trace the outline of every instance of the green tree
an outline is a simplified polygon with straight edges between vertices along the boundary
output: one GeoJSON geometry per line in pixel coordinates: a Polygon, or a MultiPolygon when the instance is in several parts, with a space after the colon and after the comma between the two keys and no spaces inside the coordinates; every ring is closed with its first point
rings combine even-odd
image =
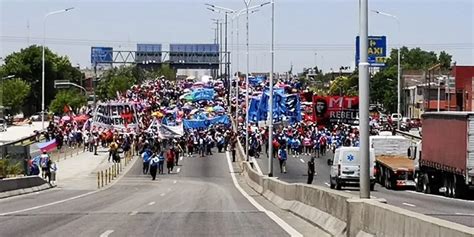
{"type": "MultiPolygon", "coordinates": [[[[5,65],[3,65],[2,73],[9,75],[15,75],[28,83],[31,87],[31,91],[24,104],[23,112],[28,115],[41,110],[42,80],[42,47],[35,45],[29,47],[13,53],[5,57],[5,65]]],[[[54,86],[54,80],[69,80],[75,83],[80,83],[83,78],[83,74],[76,68],[72,66],[68,58],[64,56],[60,56],[45,48],[45,104],[49,104],[55,96],[56,92],[54,86]]]]}
{"type": "Polygon", "coordinates": [[[70,89],[68,90],[62,90],[57,93],[55,97],[51,102],[50,106],[49,107],[51,112],[53,112],[56,114],[62,114],[63,112],[64,106],[68,105],[69,106],[74,110],[81,107],[82,106],[86,105],[87,101],[87,98],[79,91],[75,89],[70,89]]]}
{"type": "Polygon", "coordinates": [[[162,64],[160,68],[158,69],[153,70],[147,74],[147,77],[153,79],[162,77],[162,76],[169,80],[173,81],[176,80],[176,76],[177,72],[172,68],[171,68],[169,64],[162,64]]]}
{"type": "Polygon", "coordinates": [[[113,68],[104,73],[97,87],[97,93],[98,97],[102,100],[108,99],[115,98],[117,92],[121,93],[125,91],[138,82],[144,79],[142,74],[136,67],[130,66],[124,66],[126,67],[113,68]]]}
{"type": "Polygon", "coordinates": [[[358,77],[354,74],[353,74],[348,77],[344,76],[336,77],[337,78],[333,81],[331,83],[328,94],[331,95],[338,96],[342,95],[347,96],[356,96],[358,93],[358,77]]]}
{"type": "Polygon", "coordinates": [[[10,80],[6,80],[2,82],[2,89],[3,93],[2,96],[3,102],[3,106],[9,107],[9,114],[15,114],[19,113],[24,102],[27,97],[30,93],[31,88],[28,83],[22,80],[18,79],[14,79],[10,80]]]}

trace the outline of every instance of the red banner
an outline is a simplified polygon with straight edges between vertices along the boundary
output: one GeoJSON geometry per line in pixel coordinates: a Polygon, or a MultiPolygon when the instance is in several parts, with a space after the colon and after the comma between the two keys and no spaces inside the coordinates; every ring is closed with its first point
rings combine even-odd
{"type": "Polygon", "coordinates": [[[333,124],[341,122],[345,124],[356,125],[358,124],[359,104],[359,97],[339,96],[313,96],[313,115],[316,122],[320,125],[326,125],[333,124]]]}

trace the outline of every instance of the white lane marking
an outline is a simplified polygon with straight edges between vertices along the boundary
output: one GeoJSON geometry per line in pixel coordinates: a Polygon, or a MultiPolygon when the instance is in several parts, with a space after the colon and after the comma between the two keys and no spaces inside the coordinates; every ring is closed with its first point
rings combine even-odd
{"type": "Polygon", "coordinates": [[[351,193],[351,191],[349,190],[344,190],[346,191],[344,192],[351,193]]]}
{"type": "Polygon", "coordinates": [[[405,192],[413,193],[415,194],[427,196],[432,197],[443,199],[445,199],[451,201],[456,201],[468,203],[474,203],[474,201],[472,200],[466,200],[462,199],[450,198],[444,196],[431,194],[427,194],[410,190],[405,190],[405,192]]]}
{"type": "Polygon", "coordinates": [[[177,173],[179,173],[181,169],[182,168],[178,168],[177,171],[177,173]]]}
{"type": "Polygon", "coordinates": [[[301,157],[300,160],[302,163],[306,163],[305,162],[301,157]]]}
{"type": "MultiPolygon", "coordinates": [[[[86,193],[76,196],[61,200],[50,203],[45,204],[28,208],[23,209],[4,213],[0,213],[0,216],[4,216],[14,214],[20,213],[24,212],[38,209],[54,205],[59,204],[77,199],[91,195],[97,193],[101,191],[107,190],[112,187],[114,186],[114,184],[121,180],[125,175],[120,175],[112,184],[102,189],[100,189],[86,193]]],[[[128,166],[127,170],[125,170],[125,174],[130,170],[138,159],[132,159],[132,164],[128,166]]]]}
{"type": "Polygon", "coordinates": [[[408,203],[401,203],[404,205],[411,207],[416,207],[416,205],[408,203]]]}
{"type": "Polygon", "coordinates": [[[112,232],[113,234],[114,230],[108,230],[104,232],[99,236],[102,237],[108,237],[112,232]]]}
{"type": "Polygon", "coordinates": [[[262,175],[263,175],[263,174],[256,159],[253,157],[251,157],[251,161],[253,162],[254,166],[255,167],[257,172],[262,175]]]}
{"type": "Polygon", "coordinates": [[[138,212],[139,211],[134,211],[129,214],[131,216],[135,216],[138,212]]]}
{"type": "Polygon", "coordinates": [[[267,210],[257,202],[244,191],[239,185],[235,176],[232,164],[229,153],[230,152],[226,152],[227,161],[232,179],[234,185],[239,192],[258,210],[264,213],[270,218],[284,230],[291,236],[295,236],[299,237],[300,236],[304,236],[296,230],[275,214],[272,212],[267,210]]]}
{"type": "Polygon", "coordinates": [[[165,193],[161,193],[160,195],[161,197],[165,196],[165,193]]]}
{"type": "Polygon", "coordinates": [[[325,185],[329,187],[330,187],[330,184],[326,182],[325,181],[325,185]]]}
{"type": "Polygon", "coordinates": [[[150,205],[150,206],[155,204],[155,202],[151,202],[147,204],[150,205]]]}
{"type": "Polygon", "coordinates": [[[179,160],[182,161],[183,160],[183,156],[181,156],[179,160]]]}
{"type": "Polygon", "coordinates": [[[174,179],[173,184],[176,184],[177,182],[177,180],[175,180],[174,179]]]}
{"type": "Polygon", "coordinates": [[[466,213],[455,213],[456,215],[469,216],[474,216],[474,214],[466,213]]]}
{"type": "Polygon", "coordinates": [[[0,213],[0,216],[4,216],[19,213],[34,210],[62,203],[73,200],[90,195],[96,193],[100,191],[100,189],[87,193],[83,194],[73,197],[62,200],[61,200],[46,204],[33,207],[15,211],[4,213],[0,213]]]}

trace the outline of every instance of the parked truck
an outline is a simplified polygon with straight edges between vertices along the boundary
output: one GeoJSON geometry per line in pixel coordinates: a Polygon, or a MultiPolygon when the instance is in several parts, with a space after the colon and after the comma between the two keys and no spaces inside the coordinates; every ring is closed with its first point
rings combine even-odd
{"type": "Polygon", "coordinates": [[[402,136],[379,136],[370,136],[370,146],[374,149],[376,158],[375,163],[375,175],[377,182],[388,189],[394,189],[411,187],[415,187],[414,176],[414,161],[407,156],[408,151],[412,145],[412,141],[402,136]]]}
{"type": "Polygon", "coordinates": [[[411,156],[415,158],[415,174],[416,190],[425,193],[436,193],[440,192],[449,197],[459,198],[465,195],[468,189],[474,187],[474,112],[429,112],[422,115],[423,123],[422,122],[423,134],[421,144],[410,150],[411,156]]]}

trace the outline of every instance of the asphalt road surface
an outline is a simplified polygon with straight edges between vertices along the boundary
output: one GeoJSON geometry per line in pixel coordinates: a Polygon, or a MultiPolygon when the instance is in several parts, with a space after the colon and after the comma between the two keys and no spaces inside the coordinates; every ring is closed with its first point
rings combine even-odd
{"type": "MultiPolygon", "coordinates": [[[[474,201],[448,198],[437,195],[429,195],[410,190],[389,190],[377,184],[374,191],[370,193],[373,198],[382,198],[386,200],[388,204],[400,207],[412,211],[473,227],[474,227],[474,201]]],[[[307,166],[310,156],[303,155],[297,158],[290,155],[287,161],[287,174],[280,173],[279,163],[276,158],[273,163],[273,175],[284,181],[295,183],[307,183],[307,166]]],[[[329,187],[329,178],[330,170],[326,160],[334,154],[330,150],[325,157],[315,158],[316,172],[317,173],[312,184],[316,185],[329,187]]],[[[264,174],[268,174],[268,160],[265,152],[262,152],[259,159],[256,159],[261,170],[264,174]]],[[[359,187],[343,187],[342,191],[358,195],[359,187]]]]}
{"type": "Polygon", "coordinates": [[[136,162],[129,172],[109,188],[100,191],[94,190],[63,190],[59,189],[7,199],[0,200],[0,236],[144,236],[288,236],[290,232],[286,228],[251,203],[235,186],[229,167],[225,154],[219,154],[212,157],[198,158],[184,158],[171,174],[159,175],[157,181],[152,181],[150,176],[142,174],[140,161],[136,162]]]}

